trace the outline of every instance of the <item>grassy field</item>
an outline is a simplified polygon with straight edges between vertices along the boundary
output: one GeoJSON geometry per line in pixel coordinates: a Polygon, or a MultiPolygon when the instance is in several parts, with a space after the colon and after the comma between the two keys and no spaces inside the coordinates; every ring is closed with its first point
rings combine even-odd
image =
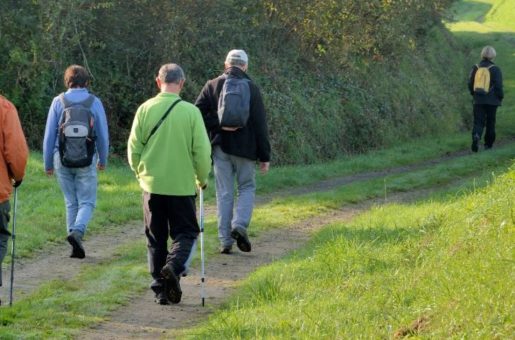
{"type": "Polygon", "coordinates": [[[395,204],[377,208],[355,219],[352,223],[330,225],[318,234],[306,248],[284,260],[257,271],[243,285],[238,295],[203,326],[179,334],[188,338],[234,339],[265,338],[275,339],[292,338],[308,339],[389,338],[395,335],[416,335],[426,338],[510,338],[514,333],[513,314],[514,253],[515,235],[513,212],[515,195],[515,167],[510,172],[496,179],[491,186],[458,198],[401,205],[395,204]]]}
{"type": "MultiPolygon", "coordinates": [[[[145,260],[145,243],[143,238],[139,240],[131,240],[117,247],[114,257],[93,265],[83,266],[76,277],[68,281],[57,280],[46,283],[32,294],[17,301],[12,308],[2,310],[0,317],[0,338],[35,337],[68,337],[79,334],[80,330],[104,319],[110,311],[128,302],[131,297],[145,289],[148,283],[148,276],[145,260]]],[[[279,198],[256,209],[251,235],[255,236],[269,228],[277,228],[292,225],[310,217],[314,217],[351,202],[358,202],[369,198],[384,197],[386,187],[386,194],[415,189],[443,187],[443,191],[434,197],[448,197],[465,196],[477,187],[482,187],[493,181],[492,172],[503,172],[513,161],[513,154],[509,146],[477,155],[482,162],[477,162],[477,157],[471,156],[416,171],[379,178],[335,188],[327,192],[305,194],[300,196],[279,198]],[[444,187],[451,182],[451,188],[444,187]]],[[[214,220],[210,219],[206,227],[207,251],[209,255],[207,261],[215,252],[217,244],[214,220]]],[[[244,303],[247,292],[234,298],[240,303],[244,303]]],[[[317,238],[304,253],[309,253],[314,244],[318,243],[317,238]]],[[[251,277],[248,284],[253,285],[251,277]]],[[[228,332],[220,335],[222,339],[228,332]]],[[[316,247],[326,247],[322,244],[316,247]]]]}
{"type": "MultiPolygon", "coordinates": [[[[267,194],[277,190],[298,187],[333,177],[359,174],[369,171],[375,171],[412,164],[426,160],[444,156],[449,153],[468,146],[468,136],[456,136],[430,143],[426,140],[417,141],[410,145],[384,150],[346,159],[341,159],[331,163],[301,167],[286,167],[274,169],[266,176],[258,175],[258,194],[267,194]]],[[[44,175],[41,154],[33,152],[28,166],[27,179],[19,189],[18,200],[17,233],[18,237],[17,254],[22,257],[32,257],[56,244],[63,243],[66,235],[64,202],[55,178],[44,175]]],[[[99,174],[99,198],[93,220],[88,228],[86,238],[93,234],[112,232],[124,227],[124,223],[136,220],[142,220],[141,193],[137,183],[129,167],[119,161],[113,160],[106,171],[99,174]]],[[[420,177],[424,180],[425,187],[454,180],[459,176],[466,177],[493,166],[500,161],[500,166],[509,162],[512,154],[509,146],[500,148],[490,153],[480,153],[477,158],[463,157],[456,161],[450,161],[448,165],[428,169],[428,173],[420,177]],[[445,171],[451,167],[455,169],[449,172],[450,179],[443,179],[445,171]]],[[[357,184],[355,201],[379,195],[387,184],[387,190],[410,190],[410,185],[397,186],[395,176],[375,181],[374,194],[360,189],[362,184],[357,184]]],[[[212,184],[206,192],[206,200],[208,204],[214,204],[214,193],[212,184]]],[[[260,230],[260,218],[255,218],[256,230],[260,230]]],[[[207,223],[214,224],[212,215],[207,223]]],[[[269,225],[280,225],[282,220],[269,225]]],[[[260,216],[258,208],[255,216],[260,216]]]]}
{"type": "MultiPolygon", "coordinates": [[[[304,248],[286,259],[258,271],[242,284],[238,293],[203,325],[174,333],[181,338],[381,338],[406,335],[439,338],[506,338],[514,335],[513,267],[515,176],[513,143],[509,143],[479,154],[469,154],[422,167],[414,171],[365,180],[318,193],[309,193],[293,197],[279,197],[256,208],[250,235],[255,237],[268,229],[292,225],[306,218],[315,217],[346,204],[374,198],[386,198],[394,193],[418,189],[442,188],[427,201],[376,208],[347,224],[328,225],[304,248]]],[[[32,294],[17,301],[12,308],[2,308],[0,315],[0,338],[67,338],[79,334],[82,329],[105,319],[109,312],[128,302],[131,297],[147,288],[148,280],[144,239],[120,244],[114,257],[95,265],[86,266],[70,281],[57,280],[46,283],[32,294]]],[[[318,165],[272,169],[268,176],[258,176],[259,194],[268,194],[280,189],[304,186],[325,179],[407,165],[445,156],[451,152],[470,148],[470,132],[444,138],[419,140],[406,145],[318,165]]],[[[514,98],[510,95],[515,89],[514,33],[508,30],[513,24],[514,11],[509,12],[510,1],[461,1],[456,6],[461,21],[447,24],[471,50],[471,67],[484,43],[492,43],[498,51],[498,63],[505,74],[506,100],[499,112],[498,127],[500,140],[512,138],[515,130],[514,98]]],[[[64,242],[64,203],[55,179],[44,176],[40,153],[32,153],[27,179],[20,188],[17,225],[17,250],[22,257],[34,256],[64,242]]],[[[99,202],[88,235],[120,231],[127,222],[141,219],[141,193],[129,168],[121,161],[113,160],[107,171],[100,176],[99,202]]],[[[215,254],[217,244],[214,215],[208,217],[206,229],[207,254],[215,254]]],[[[207,192],[207,203],[213,204],[213,185],[207,192]]]]}

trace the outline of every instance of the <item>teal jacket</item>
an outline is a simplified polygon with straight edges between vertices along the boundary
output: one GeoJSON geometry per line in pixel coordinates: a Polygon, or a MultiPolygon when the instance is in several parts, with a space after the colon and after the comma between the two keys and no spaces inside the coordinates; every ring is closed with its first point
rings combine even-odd
{"type": "Polygon", "coordinates": [[[128,158],[131,169],[135,172],[141,188],[146,192],[165,195],[182,196],[194,195],[196,191],[196,179],[202,185],[206,184],[211,167],[211,147],[201,114],[197,107],[185,101],[179,102],[149,140],[145,146],[143,144],[147,139],[151,131],[173,102],[180,98],[177,94],[169,93],[159,93],[158,95],[148,100],[139,107],[135,116],[128,142],[128,158]]]}

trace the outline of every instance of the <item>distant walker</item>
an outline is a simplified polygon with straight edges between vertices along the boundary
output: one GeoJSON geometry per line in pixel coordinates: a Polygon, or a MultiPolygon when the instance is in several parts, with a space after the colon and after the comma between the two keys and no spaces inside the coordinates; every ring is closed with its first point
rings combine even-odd
{"type": "Polygon", "coordinates": [[[484,130],[486,128],[484,139],[484,148],[487,150],[492,148],[496,138],[495,128],[496,120],[496,113],[497,109],[501,104],[504,96],[503,89],[502,73],[499,67],[492,62],[496,56],[496,52],[494,48],[490,46],[485,46],[481,52],[481,61],[477,64],[473,66],[469,76],[468,85],[469,91],[473,98],[473,110],[474,120],[472,132],[472,139],[471,150],[478,153],[480,141],[484,130]]]}

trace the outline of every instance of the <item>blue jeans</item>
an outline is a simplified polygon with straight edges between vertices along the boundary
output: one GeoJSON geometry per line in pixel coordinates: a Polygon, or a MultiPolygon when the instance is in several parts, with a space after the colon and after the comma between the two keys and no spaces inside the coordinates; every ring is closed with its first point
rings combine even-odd
{"type": "Polygon", "coordinates": [[[231,236],[231,232],[234,227],[239,227],[248,228],[252,215],[254,203],[256,185],[255,182],[255,161],[248,159],[235,156],[224,153],[219,146],[215,146],[213,150],[213,158],[216,189],[218,227],[218,236],[222,247],[230,247],[234,242],[231,236]],[[237,199],[236,206],[234,209],[234,201],[235,197],[234,193],[235,179],[237,187],[237,199]]]}
{"type": "Polygon", "coordinates": [[[90,166],[79,168],[70,168],[62,166],[58,151],[54,155],[54,170],[64,196],[66,211],[66,221],[68,233],[76,231],[84,235],[88,224],[92,217],[93,211],[96,205],[97,183],[97,170],[96,168],[97,158],[96,154],[90,166]]]}

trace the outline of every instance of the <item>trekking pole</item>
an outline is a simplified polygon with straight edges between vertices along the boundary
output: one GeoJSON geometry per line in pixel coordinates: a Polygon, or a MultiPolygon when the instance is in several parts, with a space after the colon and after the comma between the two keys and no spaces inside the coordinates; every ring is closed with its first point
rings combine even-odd
{"type": "Polygon", "coordinates": [[[199,209],[200,235],[200,241],[201,263],[201,296],[202,306],[206,305],[205,304],[205,267],[204,262],[205,264],[204,251],[204,204],[203,189],[199,187],[199,193],[200,199],[199,205],[200,205],[199,209]]]}
{"type": "Polygon", "coordinates": [[[15,241],[16,235],[15,231],[16,223],[17,198],[17,187],[15,187],[14,190],[14,204],[13,213],[12,232],[12,236],[11,234],[12,239],[11,260],[11,268],[10,285],[10,289],[9,306],[12,306],[13,298],[13,292],[14,274],[14,270],[15,248],[15,241]]]}

